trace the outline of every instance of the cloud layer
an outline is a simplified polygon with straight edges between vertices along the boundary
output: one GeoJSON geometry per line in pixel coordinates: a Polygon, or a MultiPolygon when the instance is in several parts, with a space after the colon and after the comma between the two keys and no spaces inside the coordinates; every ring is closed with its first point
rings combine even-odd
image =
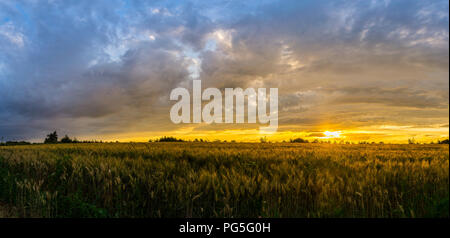
{"type": "Polygon", "coordinates": [[[39,140],[49,131],[54,129],[83,138],[120,138],[127,134],[150,135],[174,131],[218,131],[228,129],[246,129],[239,126],[172,125],[169,119],[170,102],[168,98],[170,91],[178,86],[189,87],[192,78],[201,78],[204,87],[278,87],[280,96],[280,131],[306,131],[310,134],[319,134],[327,127],[337,130],[380,128],[387,125],[420,128],[444,128],[432,136],[439,137],[448,132],[449,68],[448,1],[244,1],[187,1],[182,4],[163,1],[24,1],[7,1],[0,1],[0,96],[0,135],[6,139],[39,140]]]}

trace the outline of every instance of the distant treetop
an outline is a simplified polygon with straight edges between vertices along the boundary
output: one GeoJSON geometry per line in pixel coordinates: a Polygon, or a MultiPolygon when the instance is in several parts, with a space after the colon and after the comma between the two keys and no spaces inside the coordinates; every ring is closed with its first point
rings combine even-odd
{"type": "Polygon", "coordinates": [[[165,137],[162,137],[158,139],[157,139],[153,142],[182,142],[185,140],[174,138],[176,137],[167,136],[169,137],[163,136],[165,137]]]}

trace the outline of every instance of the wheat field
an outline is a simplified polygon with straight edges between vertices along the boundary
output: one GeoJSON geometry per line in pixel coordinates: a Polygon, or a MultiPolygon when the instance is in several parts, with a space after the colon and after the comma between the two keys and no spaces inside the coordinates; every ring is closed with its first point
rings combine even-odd
{"type": "Polygon", "coordinates": [[[324,144],[268,143],[231,143],[157,142],[151,143],[102,143],[7,146],[0,147],[0,201],[14,207],[18,217],[304,217],[308,218],[335,217],[449,217],[449,145],[354,145],[324,144]]]}

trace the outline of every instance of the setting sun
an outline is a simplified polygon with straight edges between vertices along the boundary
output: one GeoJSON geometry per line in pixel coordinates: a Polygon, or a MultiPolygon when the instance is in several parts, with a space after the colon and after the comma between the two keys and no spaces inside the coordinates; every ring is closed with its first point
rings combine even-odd
{"type": "Polygon", "coordinates": [[[323,133],[326,137],[327,138],[339,138],[341,133],[340,131],[330,132],[331,131],[326,131],[323,133]]]}

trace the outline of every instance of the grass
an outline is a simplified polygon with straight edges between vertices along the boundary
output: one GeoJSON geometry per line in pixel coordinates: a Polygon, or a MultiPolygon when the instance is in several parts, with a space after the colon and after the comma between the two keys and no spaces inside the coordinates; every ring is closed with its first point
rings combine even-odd
{"type": "Polygon", "coordinates": [[[16,216],[23,217],[331,217],[449,217],[449,145],[360,145],[265,143],[225,143],[161,142],[157,143],[121,143],[26,145],[0,147],[0,200],[15,207],[16,216]]]}

